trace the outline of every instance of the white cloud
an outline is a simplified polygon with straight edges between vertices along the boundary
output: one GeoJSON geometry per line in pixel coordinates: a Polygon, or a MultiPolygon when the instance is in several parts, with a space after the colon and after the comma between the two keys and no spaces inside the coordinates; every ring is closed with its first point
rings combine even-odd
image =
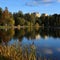
{"type": "Polygon", "coordinates": [[[57,0],[57,2],[60,2],[60,0],[57,0]]]}
{"type": "MultiPolygon", "coordinates": [[[[36,2],[52,2],[52,0],[34,0],[34,1],[36,1],[36,2]]],[[[33,0],[32,0],[33,1],[33,0]]]]}
{"type": "Polygon", "coordinates": [[[51,0],[42,0],[45,2],[51,2],[51,0]]]}
{"type": "Polygon", "coordinates": [[[51,4],[55,2],[51,0],[33,0],[31,1],[26,3],[25,5],[30,6],[37,6],[41,4],[49,5],[50,4],[51,4]]]}
{"type": "Polygon", "coordinates": [[[30,1],[32,2],[28,2],[24,5],[29,6],[36,6],[40,4],[36,1],[30,1]]]}

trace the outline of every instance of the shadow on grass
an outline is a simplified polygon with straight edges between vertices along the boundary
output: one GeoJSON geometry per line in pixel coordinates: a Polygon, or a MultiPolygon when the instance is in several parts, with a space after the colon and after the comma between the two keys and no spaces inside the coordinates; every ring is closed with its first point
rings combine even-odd
{"type": "Polygon", "coordinates": [[[0,55],[0,60],[13,60],[9,57],[7,57],[0,55]]]}

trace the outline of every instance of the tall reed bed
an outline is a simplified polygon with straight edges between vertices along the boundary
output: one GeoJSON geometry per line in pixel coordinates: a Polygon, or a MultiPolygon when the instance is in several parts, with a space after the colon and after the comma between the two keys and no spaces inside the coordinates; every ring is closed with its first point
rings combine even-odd
{"type": "Polygon", "coordinates": [[[35,47],[36,46],[32,45],[28,48],[27,46],[23,46],[17,45],[18,46],[14,45],[7,46],[3,45],[5,46],[1,45],[0,46],[0,60],[36,60],[36,58],[35,47]]]}
{"type": "Polygon", "coordinates": [[[29,46],[27,45],[22,46],[22,45],[19,44],[7,45],[7,46],[6,45],[0,45],[0,60],[47,60],[48,59],[48,60],[52,60],[52,58],[51,57],[49,58],[46,57],[46,56],[41,56],[41,54],[39,52],[40,56],[37,55],[37,53],[36,53],[36,47],[33,44],[29,46]],[[38,56],[38,57],[37,57],[38,56]]]}

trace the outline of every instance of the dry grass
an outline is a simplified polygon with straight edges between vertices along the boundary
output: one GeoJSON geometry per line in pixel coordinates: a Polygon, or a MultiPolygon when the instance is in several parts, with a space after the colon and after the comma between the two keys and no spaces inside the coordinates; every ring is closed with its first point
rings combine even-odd
{"type": "MultiPolygon", "coordinates": [[[[22,46],[18,44],[19,45],[14,44],[14,45],[7,46],[3,45],[5,46],[1,45],[0,46],[0,60],[47,60],[47,57],[46,59],[45,55],[43,58],[41,55],[41,53],[39,57],[36,56],[36,47],[34,45],[28,46],[24,45],[26,46],[22,46]]],[[[48,60],[53,60],[52,59],[52,58],[49,58],[48,60]]]]}
{"type": "Polygon", "coordinates": [[[22,48],[21,46],[12,45],[10,46],[4,46],[0,45],[0,60],[36,60],[36,57],[35,50],[34,46],[30,46],[30,49],[27,47],[26,46],[22,48]],[[28,50],[29,50],[29,51],[28,52],[28,50]]]}

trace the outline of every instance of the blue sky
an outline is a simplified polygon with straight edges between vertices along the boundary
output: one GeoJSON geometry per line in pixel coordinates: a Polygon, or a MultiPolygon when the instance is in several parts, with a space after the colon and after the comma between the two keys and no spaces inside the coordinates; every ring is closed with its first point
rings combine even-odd
{"type": "Polygon", "coordinates": [[[5,7],[8,7],[8,10],[11,12],[16,12],[20,10],[24,13],[38,12],[41,14],[44,13],[50,14],[54,14],[55,13],[60,14],[60,0],[0,0],[0,8],[1,6],[4,10],[5,7]]]}

